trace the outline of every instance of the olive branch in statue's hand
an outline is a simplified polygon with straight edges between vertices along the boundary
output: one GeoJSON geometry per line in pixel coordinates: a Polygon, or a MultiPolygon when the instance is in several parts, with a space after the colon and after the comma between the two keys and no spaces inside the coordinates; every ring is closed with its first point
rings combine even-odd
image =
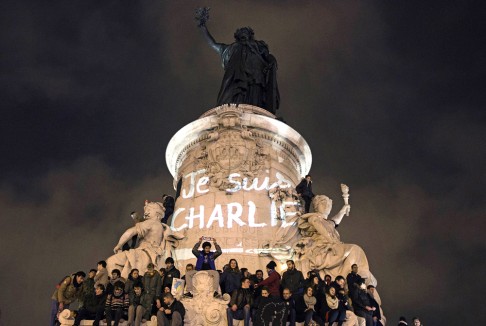
{"type": "Polygon", "coordinates": [[[204,7],[202,8],[198,8],[194,11],[196,12],[195,20],[198,21],[198,27],[203,27],[209,19],[209,13],[210,7],[204,7]]]}

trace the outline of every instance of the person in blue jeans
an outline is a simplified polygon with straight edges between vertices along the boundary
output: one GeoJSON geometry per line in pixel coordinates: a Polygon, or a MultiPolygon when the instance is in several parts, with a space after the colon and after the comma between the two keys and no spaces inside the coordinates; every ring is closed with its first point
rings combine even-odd
{"type": "Polygon", "coordinates": [[[81,286],[84,281],[86,275],[82,270],[72,275],[66,277],[57,285],[56,289],[51,298],[52,299],[51,303],[50,324],[51,326],[55,326],[57,314],[68,308],[71,303],[76,300],[78,295],[81,290],[81,286]]]}

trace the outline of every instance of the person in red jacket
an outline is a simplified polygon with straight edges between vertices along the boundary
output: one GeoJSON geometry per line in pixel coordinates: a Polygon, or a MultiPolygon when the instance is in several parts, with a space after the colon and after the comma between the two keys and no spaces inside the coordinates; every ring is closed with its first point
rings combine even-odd
{"type": "Polygon", "coordinates": [[[279,273],[275,270],[276,264],[274,261],[270,261],[266,266],[268,277],[262,281],[254,285],[255,289],[256,288],[263,286],[267,286],[272,296],[279,297],[280,295],[280,281],[281,277],[279,273]]]}

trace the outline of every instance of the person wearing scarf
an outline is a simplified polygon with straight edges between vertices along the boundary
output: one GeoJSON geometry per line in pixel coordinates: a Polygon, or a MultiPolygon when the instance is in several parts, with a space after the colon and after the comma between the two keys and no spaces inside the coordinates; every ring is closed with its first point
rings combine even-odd
{"type": "Polygon", "coordinates": [[[303,296],[303,299],[306,307],[305,312],[305,321],[304,326],[308,326],[313,318],[315,312],[315,308],[314,307],[316,303],[316,299],[313,295],[313,288],[311,287],[307,287],[305,292],[303,296]]]}
{"type": "Polygon", "coordinates": [[[338,326],[342,325],[346,317],[346,312],[339,309],[339,300],[337,296],[336,295],[336,291],[335,287],[332,287],[332,286],[327,289],[326,294],[326,300],[327,306],[329,309],[327,313],[327,320],[331,326],[334,322],[338,322],[338,326]]]}
{"type": "Polygon", "coordinates": [[[69,308],[69,306],[76,298],[81,289],[81,286],[84,281],[86,274],[82,271],[78,271],[78,272],[70,276],[65,277],[62,282],[58,285],[51,298],[52,300],[51,308],[50,325],[55,326],[56,319],[59,312],[63,311],[65,309],[69,308]]]}

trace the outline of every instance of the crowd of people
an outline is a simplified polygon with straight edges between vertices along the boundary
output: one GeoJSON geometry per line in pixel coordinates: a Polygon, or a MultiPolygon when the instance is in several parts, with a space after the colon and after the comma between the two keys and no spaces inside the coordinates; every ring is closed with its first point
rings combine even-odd
{"type": "MultiPolygon", "coordinates": [[[[165,260],[166,267],[157,270],[151,262],[147,267],[147,272],[140,276],[139,269],[133,269],[127,279],[122,278],[119,270],[115,269],[108,274],[105,261],[98,262],[97,269],[91,269],[87,275],[81,271],[65,277],[58,285],[52,297],[51,325],[56,325],[56,317],[59,312],[67,308],[75,300],[79,300],[79,308],[75,317],[74,325],[79,325],[82,319],[94,320],[93,325],[97,326],[103,319],[108,324],[118,325],[122,319],[127,320],[129,325],[140,325],[156,314],[158,326],[183,326],[185,311],[184,305],[171,294],[173,279],[183,278],[186,282],[184,297],[192,298],[195,294],[191,278],[199,271],[208,271],[213,277],[214,296],[219,298],[226,293],[231,297],[227,310],[228,326],[239,325],[248,326],[251,320],[254,325],[277,325],[276,317],[279,313],[284,315],[283,321],[291,326],[301,322],[306,326],[332,324],[342,325],[345,321],[359,318],[368,326],[383,326],[379,298],[375,298],[375,288],[371,285],[365,286],[365,281],[358,273],[358,267],[355,263],[347,276],[337,276],[334,280],[327,274],[323,280],[317,271],[308,272],[305,279],[301,271],[297,270],[294,261],[287,260],[287,268],[282,275],[276,270],[277,264],[271,260],[266,266],[266,278],[262,270],[257,270],[253,274],[246,268],[240,268],[236,259],[230,259],[222,271],[216,270],[215,261],[222,253],[220,246],[212,239],[216,251],[211,250],[211,242],[201,240],[195,244],[193,251],[196,258],[196,264],[187,264],[184,275],[176,268],[174,259],[170,257],[165,260]]],[[[422,325],[417,317],[413,322],[414,326],[422,325]]],[[[404,318],[399,325],[407,325],[404,318]]]]}
{"type": "MultiPolygon", "coordinates": [[[[306,326],[313,325],[323,326],[336,324],[340,326],[346,321],[350,324],[362,326],[384,326],[379,296],[375,296],[375,289],[373,285],[366,286],[365,281],[358,273],[358,266],[353,264],[350,272],[346,277],[339,275],[333,280],[331,276],[326,274],[323,280],[318,271],[309,271],[305,279],[301,271],[297,270],[293,260],[286,261],[287,268],[282,275],[276,270],[277,264],[271,260],[266,266],[266,279],[262,270],[256,270],[253,275],[248,268],[240,268],[236,259],[231,258],[221,271],[216,269],[215,260],[222,255],[222,249],[214,238],[200,238],[191,251],[196,259],[195,265],[191,263],[186,265],[184,276],[176,267],[176,263],[172,257],[165,258],[166,267],[156,270],[153,263],[149,263],[146,272],[141,276],[138,269],[132,269],[127,279],[122,278],[120,270],[114,269],[108,272],[106,261],[99,261],[96,269],[91,269],[87,275],[82,271],[64,277],[57,286],[52,298],[50,325],[54,326],[61,311],[68,308],[73,301],[78,300],[79,307],[75,317],[74,325],[79,325],[82,319],[94,320],[93,325],[98,326],[101,320],[105,320],[108,325],[118,325],[122,319],[127,320],[129,326],[139,326],[156,314],[158,326],[180,326],[184,324],[185,310],[184,305],[173,296],[172,291],[174,279],[185,279],[185,298],[194,298],[193,276],[199,271],[205,271],[212,277],[213,283],[214,297],[219,298],[224,294],[228,294],[230,298],[227,310],[228,326],[250,326],[250,321],[255,325],[280,325],[302,323],[306,326]],[[214,243],[215,251],[211,250],[214,243]]],[[[299,195],[312,198],[311,178],[307,175],[298,187],[299,195]]],[[[162,221],[166,222],[173,210],[174,200],[171,196],[163,195],[164,206],[169,207],[162,221]]],[[[125,250],[133,249],[137,241],[136,236],[132,239],[132,244],[126,246],[125,250]]],[[[414,326],[421,326],[420,319],[415,317],[412,322],[414,326]]],[[[131,212],[132,219],[137,223],[139,218],[136,212],[131,212]]],[[[401,316],[399,326],[408,325],[405,318],[401,316]]],[[[306,211],[308,211],[308,204],[306,199],[306,211]]]]}

